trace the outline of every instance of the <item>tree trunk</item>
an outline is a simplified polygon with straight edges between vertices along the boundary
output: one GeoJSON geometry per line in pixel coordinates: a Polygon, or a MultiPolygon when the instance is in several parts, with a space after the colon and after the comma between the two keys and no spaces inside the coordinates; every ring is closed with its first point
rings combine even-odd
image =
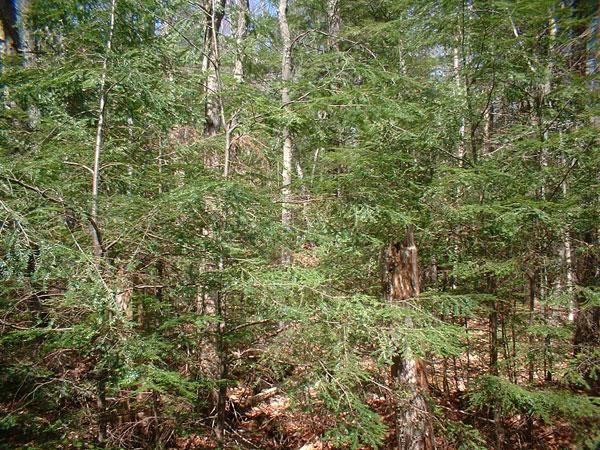
{"type": "MultiPolygon", "coordinates": [[[[453,62],[455,73],[455,81],[457,89],[457,95],[462,99],[465,97],[464,88],[461,76],[461,70],[459,50],[456,46],[453,50],[453,62]]],[[[465,118],[463,115],[460,120],[459,137],[459,143],[457,151],[457,157],[459,161],[459,166],[462,167],[464,166],[465,151],[465,137],[466,123],[465,118]]]]}
{"type": "Polygon", "coordinates": [[[222,126],[221,119],[221,112],[219,99],[218,64],[218,41],[217,36],[219,32],[224,15],[225,7],[225,0],[209,0],[208,4],[203,48],[204,52],[202,66],[202,70],[206,77],[204,84],[205,106],[205,134],[208,136],[213,136],[217,134],[222,126]]]}
{"type": "Polygon", "coordinates": [[[103,250],[99,228],[98,219],[98,197],[100,178],[100,168],[105,116],[106,92],[105,86],[106,84],[108,59],[112,46],[115,18],[116,0],[112,0],[111,3],[109,33],[106,43],[106,52],[102,64],[102,70],[99,90],[100,92],[98,117],[94,150],[94,161],[92,171],[92,201],[90,215],[90,230],[92,238],[94,254],[98,260],[102,255],[103,250]]]}
{"type": "Polygon", "coordinates": [[[20,50],[21,45],[17,20],[18,16],[17,7],[17,2],[9,1],[0,2],[0,42],[2,52],[2,56],[15,54],[20,50]]]}
{"type": "Polygon", "coordinates": [[[492,310],[490,314],[489,321],[490,343],[490,355],[489,370],[491,374],[497,376],[499,375],[498,358],[498,303],[495,299],[492,303],[492,310]]]}
{"type": "MultiPolygon", "coordinates": [[[[101,260],[104,256],[104,252],[98,218],[98,199],[100,176],[101,155],[104,129],[104,125],[106,98],[106,80],[107,76],[108,60],[112,46],[113,35],[114,31],[116,7],[116,0],[111,0],[110,8],[109,33],[106,42],[106,52],[102,64],[102,70],[99,90],[100,94],[99,99],[98,118],[94,150],[94,161],[92,169],[92,182],[91,207],[89,221],[96,267],[100,273],[101,260]]],[[[108,422],[106,402],[106,379],[108,375],[106,370],[101,370],[98,375],[97,388],[98,426],[98,441],[102,443],[106,440],[108,422]]],[[[103,317],[108,317],[108,311],[103,311],[103,317]]],[[[100,353],[100,360],[105,356],[100,353]]]]}
{"type": "MultiPolygon", "coordinates": [[[[282,69],[281,73],[283,85],[281,92],[281,100],[283,109],[287,112],[290,107],[290,97],[289,84],[292,80],[292,60],[291,56],[292,46],[287,17],[288,4],[287,0],[280,0],[279,5],[279,26],[283,44],[282,51],[282,69]]],[[[291,181],[293,166],[293,139],[287,123],[283,130],[283,158],[282,185],[281,189],[282,209],[281,220],[284,230],[288,231],[291,229],[292,217],[291,207],[290,203],[291,199],[291,181]]],[[[292,255],[289,248],[284,248],[282,252],[282,264],[291,264],[292,255]]]]}
{"type": "Polygon", "coordinates": [[[236,37],[236,56],[234,66],[234,77],[238,82],[242,82],[244,78],[244,50],[243,45],[247,34],[249,7],[248,0],[237,0],[237,18],[235,35],[236,37]]]}
{"type": "Polygon", "coordinates": [[[339,51],[340,49],[338,37],[341,25],[341,19],[339,7],[340,0],[327,0],[328,26],[328,44],[329,48],[335,51],[339,51]]]}
{"type": "MultiPolygon", "coordinates": [[[[528,324],[528,328],[532,329],[534,321],[535,304],[538,290],[537,289],[537,278],[536,274],[528,275],[529,281],[528,285],[529,287],[529,299],[528,324]]],[[[533,383],[535,376],[535,356],[534,348],[535,342],[533,334],[530,331],[528,339],[528,382],[533,383]]]]}
{"type": "MultiPolygon", "coordinates": [[[[200,363],[203,371],[207,376],[217,382],[217,387],[211,391],[211,400],[216,412],[216,421],[214,425],[214,432],[218,442],[222,441],[224,434],[226,406],[227,402],[226,379],[228,375],[227,349],[224,341],[225,315],[223,292],[216,288],[203,287],[197,307],[197,312],[205,315],[214,317],[215,321],[209,325],[209,332],[201,343],[201,359],[200,363]]],[[[204,86],[205,104],[205,120],[204,135],[209,137],[216,136],[226,125],[221,97],[219,35],[225,11],[226,0],[206,0],[205,4],[206,20],[204,40],[202,69],[206,77],[204,86]]],[[[205,157],[205,167],[216,170],[220,163],[219,155],[211,151],[205,157]]],[[[223,270],[224,261],[221,255],[218,261],[203,260],[203,270],[223,270]]],[[[227,179],[229,172],[229,132],[226,136],[223,176],[227,179]]],[[[205,236],[212,236],[215,230],[205,227],[202,231],[205,236]]]]}
{"type": "MultiPolygon", "coordinates": [[[[245,64],[244,47],[244,42],[247,36],[249,17],[249,4],[248,0],[237,0],[237,17],[235,33],[236,41],[236,48],[233,75],[238,84],[244,83],[244,68],[245,64]]],[[[238,121],[239,110],[233,112],[229,121],[226,125],[225,136],[225,145],[223,174],[225,178],[229,177],[231,161],[236,154],[240,135],[236,130],[239,124],[238,121]]],[[[223,120],[225,115],[222,110],[223,120]]]]}
{"type": "MultiPolygon", "coordinates": [[[[398,450],[424,450],[433,448],[432,429],[429,410],[425,395],[427,388],[424,364],[420,359],[416,358],[409,347],[404,342],[402,353],[395,357],[391,370],[391,374],[399,391],[399,399],[396,412],[396,426],[397,446],[398,450]]],[[[409,227],[403,242],[393,242],[386,246],[383,252],[383,278],[384,298],[389,302],[400,304],[407,300],[418,296],[420,292],[417,253],[413,229],[409,227]]],[[[406,322],[407,327],[412,327],[412,320],[407,317],[406,322]]]]}
{"type": "Polygon", "coordinates": [[[573,294],[573,288],[574,278],[572,262],[572,250],[569,230],[568,228],[563,231],[562,258],[565,274],[565,285],[564,287],[569,297],[568,312],[568,321],[572,322],[575,320],[576,304],[573,294]]]}

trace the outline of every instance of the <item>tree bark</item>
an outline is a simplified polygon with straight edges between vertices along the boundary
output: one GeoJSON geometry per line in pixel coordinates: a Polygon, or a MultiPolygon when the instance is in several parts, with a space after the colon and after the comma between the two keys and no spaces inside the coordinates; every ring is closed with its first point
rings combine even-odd
{"type": "MultiPolygon", "coordinates": [[[[234,78],[238,84],[244,83],[244,68],[245,64],[244,47],[244,42],[247,36],[249,17],[249,4],[248,0],[237,0],[237,17],[235,33],[236,41],[236,50],[233,73],[234,78]]],[[[223,174],[226,179],[229,175],[232,157],[236,154],[240,133],[236,131],[239,124],[238,120],[239,110],[233,112],[229,121],[226,125],[225,136],[224,163],[223,174]]],[[[223,121],[225,118],[225,114],[223,109],[222,111],[223,121]]]]}
{"type": "Polygon", "coordinates": [[[331,50],[335,51],[339,51],[340,49],[338,37],[341,26],[340,5],[340,0],[327,0],[328,26],[328,45],[331,50]]]}
{"type": "Polygon", "coordinates": [[[18,16],[17,3],[10,1],[0,2],[0,42],[2,56],[14,54],[20,50],[21,45],[17,20],[18,16]]]}
{"type": "Polygon", "coordinates": [[[236,56],[234,64],[234,70],[233,75],[237,82],[242,82],[244,78],[244,43],[247,33],[249,8],[249,4],[248,0],[237,0],[237,16],[235,36],[236,36],[236,56]]]}
{"type": "MultiPolygon", "coordinates": [[[[528,290],[529,294],[528,315],[528,328],[532,328],[534,323],[534,315],[536,299],[538,293],[537,280],[537,276],[535,273],[528,276],[528,290]]],[[[528,382],[533,384],[535,376],[535,356],[534,347],[535,343],[534,336],[529,332],[528,341],[528,382]]]]}
{"type": "MultiPolygon", "coordinates": [[[[114,31],[116,7],[116,0],[111,0],[110,8],[109,29],[109,33],[106,42],[106,52],[103,59],[99,92],[100,92],[98,113],[98,117],[94,150],[94,161],[92,169],[92,201],[90,213],[90,231],[95,259],[95,263],[99,269],[104,252],[98,218],[98,198],[100,178],[101,153],[103,140],[106,98],[106,80],[107,76],[108,60],[112,46],[113,35],[114,31]]],[[[106,400],[106,370],[102,370],[98,375],[97,388],[98,423],[98,442],[102,443],[106,441],[108,422],[106,400]]]]}
{"type": "Polygon", "coordinates": [[[97,259],[101,257],[103,253],[102,243],[99,229],[98,216],[98,197],[100,178],[100,167],[104,128],[106,97],[106,89],[105,89],[107,74],[108,57],[111,50],[114,30],[116,4],[116,0],[111,0],[110,15],[109,34],[106,43],[106,53],[103,59],[100,86],[99,108],[94,151],[94,161],[92,171],[92,201],[90,213],[90,230],[92,238],[94,254],[97,259]]]}
{"type": "MultiPolygon", "coordinates": [[[[461,99],[465,97],[464,88],[461,76],[461,68],[460,61],[459,48],[455,47],[453,50],[453,62],[455,73],[455,84],[456,82],[457,93],[461,99]]],[[[457,151],[457,157],[459,160],[459,167],[464,167],[465,147],[465,139],[466,123],[464,115],[460,118],[459,139],[459,143],[457,151]]]]}
{"type": "MultiPolygon", "coordinates": [[[[287,0],[279,0],[279,24],[282,41],[282,64],[281,75],[282,81],[281,98],[282,106],[285,112],[289,112],[290,104],[290,94],[289,85],[292,80],[292,46],[288,22],[287,18],[288,4],[287,0]]],[[[293,140],[291,132],[287,123],[283,130],[283,141],[282,158],[283,164],[281,193],[282,205],[281,221],[284,230],[290,231],[292,222],[291,199],[291,181],[293,166],[293,140]]],[[[292,256],[291,252],[289,248],[284,248],[282,252],[282,262],[284,265],[291,264],[292,256]]]]}
{"type": "MultiPolygon", "coordinates": [[[[425,397],[427,386],[424,364],[419,358],[415,357],[409,346],[403,343],[403,351],[394,358],[391,373],[392,377],[400,392],[396,412],[396,426],[397,448],[401,450],[425,450],[433,448],[432,433],[429,408],[425,397]]],[[[387,245],[383,252],[383,280],[384,298],[391,303],[401,304],[407,300],[418,296],[420,292],[417,253],[412,227],[407,227],[406,236],[403,242],[393,242],[387,245]]],[[[412,319],[406,318],[407,327],[413,327],[412,319]]]]}
{"type": "MultiPolygon", "coordinates": [[[[219,34],[225,13],[226,0],[208,0],[205,33],[203,64],[203,70],[206,75],[204,88],[205,100],[205,136],[216,136],[225,126],[225,148],[223,164],[223,178],[228,178],[229,174],[231,137],[232,125],[225,120],[225,114],[221,96],[222,92],[219,44],[219,34]]],[[[215,317],[215,323],[210,325],[210,333],[202,348],[204,355],[201,364],[207,375],[216,380],[218,385],[211,394],[213,403],[216,410],[216,420],[214,428],[215,436],[220,443],[223,439],[226,419],[228,365],[228,350],[224,335],[226,324],[225,309],[225,298],[223,290],[204,288],[202,295],[202,313],[215,317]]],[[[219,165],[219,157],[212,153],[205,158],[206,167],[215,168],[219,165]]],[[[204,262],[205,268],[217,266],[218,270],[222,271],[224,267],[224,260],[222,254],[216,262],[204,262]]],[[[210,229],[204,229],[203,234],[212,235],[214,231],[210,229]]],[[[220,226],[225,226],[226,216],[225,212],[220,226]]]]}
{"type": "Polygon", "coordinates": [[[220,102],[219,99],[218,64],[218,35],[224,15],[225,7],[225,0],[208,0],[204,42],[204,52],[202,66],[202,70],[206,77],[204,84],[205,106],[205,127],[204,131],[206,136],[213,136],[217,134],[222,126],[220,102]]]}

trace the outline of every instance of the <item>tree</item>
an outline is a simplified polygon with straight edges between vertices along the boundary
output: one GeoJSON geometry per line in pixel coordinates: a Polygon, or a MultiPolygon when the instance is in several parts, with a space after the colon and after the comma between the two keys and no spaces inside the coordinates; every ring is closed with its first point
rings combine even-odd
{"type": "MultiPolygon", "coordinates": [[[[291,100],[289,83],[292,81],[292,48],[291,39],[287,17],[288,4],[286,0],[280,0],[279,5],[279,25],[282,41],[282,49],[281,78],[283,84],[281,90],[281,101],[283,110],[289,112],[291,100]]],[[[293,165],[293,141],[288,124],[283,129],[282,137],[283,141],[282,158],[282,183],[281,187],[282,209],[281,218],[282,224],[285,230],[289,231],[292,225],[291,198],[291,188],[293,165]]],[[[285,265],[291,263],[291,254],[288,249],[284,249],[282,255],[282,261],[285,265]]]]}
{"type": "MultiPolygon", "coordinates": [[[[392,377],[398,380],[399,388],[399,403],[397,407],[396,421],[397,449],[429,449],[433,447],[429,408],[425,396],[427,383],[423,361],[415,358],[409,345],[403,345],[401,351],[401,355],[395,356],[392,368],[392,377]]],[[[388,302],[403,302],[419,296],[420,292],[420,279],[416,247],[413,227],[409,226],[406,232],[406,236],[403,242],[394,242],[387,245],[383,252],[383,280],[385,297],[388,302]]],[[[407,329],[412,327],[412,321],[409,316],[406,320],[407,329]]]]}

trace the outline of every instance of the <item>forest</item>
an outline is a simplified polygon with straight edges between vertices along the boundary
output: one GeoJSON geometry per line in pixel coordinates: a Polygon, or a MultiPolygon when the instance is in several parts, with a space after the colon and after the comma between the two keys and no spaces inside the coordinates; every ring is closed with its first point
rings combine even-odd
{"type": "Polygon", "coordinates": [[[600,1],[591,0],[0,0],[0,449],[87,449],[444,450],[599,449],[600,439],[600,1]]]}

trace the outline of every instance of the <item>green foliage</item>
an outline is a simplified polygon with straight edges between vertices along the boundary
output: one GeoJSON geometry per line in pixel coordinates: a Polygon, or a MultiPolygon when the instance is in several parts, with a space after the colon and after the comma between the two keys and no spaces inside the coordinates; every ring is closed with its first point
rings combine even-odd
{"type": "Polygon", "coordinates": [[[458,422],[448,420],[445,423],[444,435],[450,445],[452,445],[459,450],[466,450],[470,449],[477,450],[484,450],[488,448],[484,438],[477,429],[470,425],[458,422]]]}
{"type": "MultiPolygon", "coordinates": [[[[569,389],[598,392],[598,217],[600,213],[597,91],[590,69],[598,47],[589,21],[595,13],[590,1],[559,7],[552,0],[445,1],[369,0],[340,1],[341,30],[337,38],[329,33],[326,1],[290,0],[294,74],[289,105],[281,105],[281,44],[274,1],[252,6],[247,36],[240,43],[234,35],[237,10],[227,2],[218,55],[212,52],[206,2],[139,0],[117,0],[112,46],[107,50],[111,1],[31,0],[23,22],[32,52],[0,56],[0,406],[0,445],[54,448],[67,442],[75,447],[93,448],[102,411],[95,405],[105,389],[111,446],[130,448],[173,447],[178,437],[210,437],[219,387],[246,389],[274,386],[292,400],[290,409],[324,417],[318,434],[340,448],[384,448],[397,430],[371,400],[390,384],[389,368],[398,354],[427,363],[432,403],[456,403],[465,389],[471,410],[493,407],[503,416],[523,415],[551,423],[560,418],[588,428],[599,419],[596,398],[569,389]],[[403,240],[408,227],[414,227],[421,274],[419,296],[386,303],[381,292],[382,248],[403,240]],[[281,136],[283,127],[290,129],[294,152],[290,230],[281,225],[281,136]],[[100,112],[103,118],[98,197],[92,198],[92,170],[100,112]],[[208,100],[217,104],[226,123],[215,136],[204,133],[208,100]],[[211,67],[209,55],[220,66],[216,93],[205,89],[211,67]],[[101,233],[104,254],[94,255],[91,228],[101,233]],[[244,82],[237,80],[232,69],[243,53],[244,82]],[[292,251],[293,264],[281,265],[282,248],[292,251]],[[225,145],[230,157],[229,176],[223,177],[225,145]],[[137,421],[151,407],[153,420],[137,421]],[[570,311],[579,314],[575,324],[566,320],[570,311]],[[92,204],[97,201],[97,219],[92,221],[92,204]],[[531,387],[516,383],[533,378],[531,387]]],[[[453,448],[487,448],[499,438],[484,426],[436,409],[436,432],[453,448]]],[[[267,434],[262,425],[239,437],[248,410],[227,401],[228,440],[221,445],[242,448],[267,434]]],[[[282,446],[301,447],[300,434],[281,438],[282,446]]]]}
{"type": "Polygon", "coordinates": [[[475,409],[492,408],[502,416],[508,416],[516,414],[523,414],[535,417],[549,423],[556,417],[574,421],[593,417],[597,420],[600,413],[600,407],[594,399],[586,396],[543,390],[531,390],[494,376],[484,376],[478,379],[472,390],[468,395],[470,406],[475,409]]]}
{"type": "Polygon", "coordinates": [[[597,382],[600,376],[600,349],[593,347],[591,348],[582,348],[569,362],[568,367],[564,370],[563,377],[564,382],[577,388],[591,389],[590,383],[597,382]]]}

